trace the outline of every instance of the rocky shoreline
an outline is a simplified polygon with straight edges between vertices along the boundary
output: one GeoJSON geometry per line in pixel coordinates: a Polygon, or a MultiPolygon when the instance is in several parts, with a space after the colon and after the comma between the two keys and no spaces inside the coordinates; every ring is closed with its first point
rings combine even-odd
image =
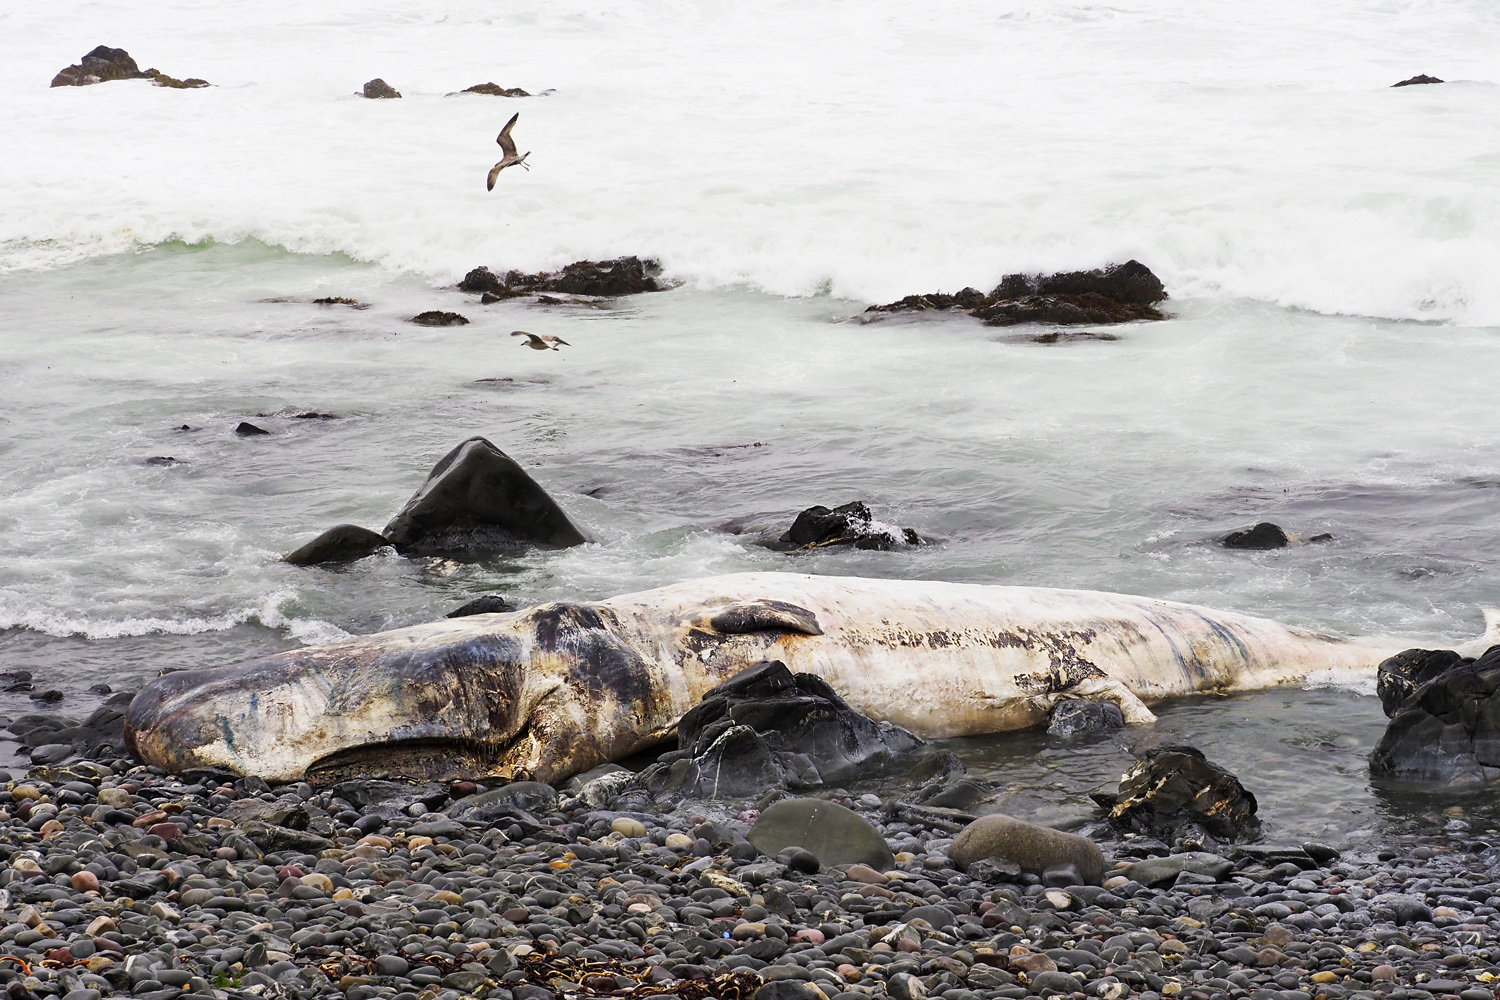
{"type": "Polygon", "coordinates": [[[127,993],[146,999],[346,996],[351,1000],[548,1000],[560,995],[785,1000],[1071,997],[1295,998],[1493,996],[1493,935],[1500,931],[1500,853],[1456,825],[1425,840],[1398,837],[1341,857],[1332,848],[1247,846],[1187,854],[1144,836],[1101,842],[1110,865],[1102,886],[1053,885],[1003,864],[957,869],[948,854],[955,825],[942,809],[898,808],[874,795],[829,794],[872,825],[895,853],[888,871],[857,865],[828,867],[795,848],[767,858],[746,840],[758,815],[743,803],[685,802],[665,812],[593,808],[580,791],[523,783],[485,792],[471,783],[418,786],[361,780],[317,789],[200,773],[175,777],[121,759],[33,769],[32,775],[2,782],[0,975],[10,1000],[51,995],[76,1000],[127,993]]]}

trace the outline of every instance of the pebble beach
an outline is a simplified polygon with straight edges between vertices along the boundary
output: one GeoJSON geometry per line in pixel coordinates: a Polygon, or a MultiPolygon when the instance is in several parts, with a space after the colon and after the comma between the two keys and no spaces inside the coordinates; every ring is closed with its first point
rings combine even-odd
{"type": "Polygon", "coordinates": [[[894,815],[875,794],[843,798],[896,852],[887,872],[860,864],[825,867],[796,849],[768,858],[744,839],[757,814],[725,803],[685,803],[665,813],[592,809],[565,793],[492,821],[457,821],[476,786],[412,786],[403,797],[357,806],[361,782],[326,788],[164,774],[123,761],[37,768],[3,782],[0,973],[9,1000],[46,996],[80,1000],[127,994],[147,1000],[346,997],[350,1000],[551,1000],[562,995],[783,1000],[1072,997],[1208,998],[1491,997],[1500,896],[1495,849],[1456,830],[1432,838],[1398,837],[1360,854],[1310,846],[1225,848],[1223,856],[1178,853],[1145,838],[1102,843],[1113,867],[1101,886],[1046,886],[1034,875],[958,871],[945,853],[952,835],[894,815]]]}

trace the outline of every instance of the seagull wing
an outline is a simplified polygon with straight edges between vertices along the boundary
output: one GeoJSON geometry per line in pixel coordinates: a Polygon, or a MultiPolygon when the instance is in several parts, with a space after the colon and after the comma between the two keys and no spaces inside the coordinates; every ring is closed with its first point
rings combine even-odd
{"type": "Polygon", "coordinates": [[[571,346],[568,342],[564,340],[559,337],[553,337],[549,339],[551,339],[554,344],[560,345],[571,346]]]}
{"type": "Polygon", "coordinates": [[[496,141],[505,154],[507,158],[517,156],[516,146],[510,136],[510,131],[517,121],[520,113],[516,112],[498,135],[496,141]]]}
{"type": "Polygon", "coordinates": [[[504,159],[494,165],[489,172],[487,180],[487,190],[492,191],[495,185],[497,177],[506,164],[504,159]]]}
{"type": "Polygon", "coordinates": [[[520,336],[529,338],[534,337],[534,335],[525,331],[516,330],[511,332],[510,336],[520,336]]]}

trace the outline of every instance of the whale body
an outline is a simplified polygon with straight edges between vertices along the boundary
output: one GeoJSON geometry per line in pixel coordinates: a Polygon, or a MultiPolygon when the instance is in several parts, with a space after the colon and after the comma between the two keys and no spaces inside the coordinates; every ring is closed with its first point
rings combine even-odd
{"type": "MultiPolygon", "coordinates": [[[[769,659],[821,677],[858,712],[932,739],[1016,730],[1038,725],[1062,699],[1108,700],[1119,706],[1128,724],[1151,722],[1150,703],[1192,693],[1241,691],[1299,682],[1322,670],[1367,673],[1408,643],[1348,639],[1246,615],[1148,598],[1089,591],[768,573],[745,573],[694,580],[596,602],[554,602],[519,611],[440,621],[278,654],[240,666],[170,673],[153,681],[131,702],[125,717],[126,744],[138,758],[173,771],[216,766],[273,781],[334,780],[356,775],[532,779],[555,783],[607,761],[619,760],[671,737],[678,719],[709,690],[747,667],[769,659]]],[[[1493,626],[1478,649],[1500,636],[1493,626]]]]}

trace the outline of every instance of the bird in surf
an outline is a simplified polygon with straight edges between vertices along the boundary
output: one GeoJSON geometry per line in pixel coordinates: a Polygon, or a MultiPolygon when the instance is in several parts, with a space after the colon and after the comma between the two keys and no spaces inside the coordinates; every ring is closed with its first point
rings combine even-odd
{"type": "Polygon", "coordinates": [[[568,342],[558,337],[547,335],[540,335],[518,330],[511,333],[513,337],[517,336],[526,338],[525,345],[537,350],[558,350],[558,345],[571,346],[568,342]]]}
{"type": "Polygon", "coordinates": [[[493,191],[498,176],[502,170],[510,166],[519,165],[529,171],[529,167],[524,161],[529,156],[529,152],[518,156],[516,146],[510,135],[511,130],[519,118],[519,112],[516,112],[504,127],[499,134],[496,141],[503,151],[503,158],[493,166],[489,172],[487,180],[487,190],[493,191]]]}

